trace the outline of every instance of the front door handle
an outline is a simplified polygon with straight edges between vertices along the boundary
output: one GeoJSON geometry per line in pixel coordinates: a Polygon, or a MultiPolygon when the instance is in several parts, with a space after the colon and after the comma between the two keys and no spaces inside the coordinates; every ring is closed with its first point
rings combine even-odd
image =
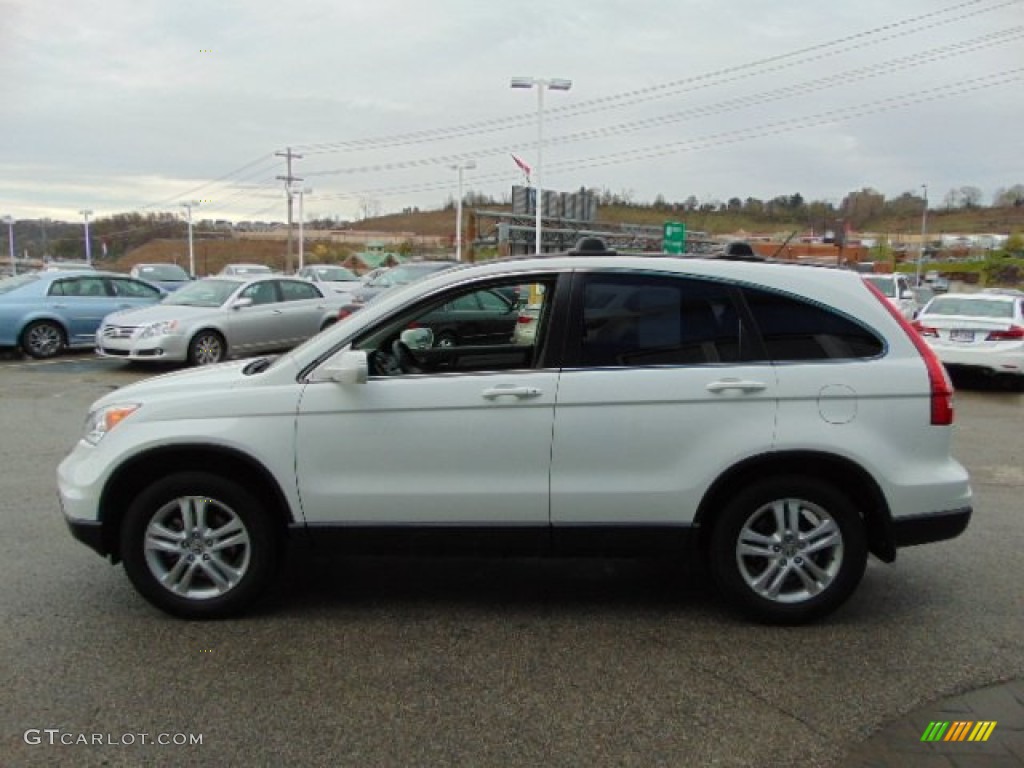
{"type": "Polygon", "coordinates": [[[541,390],[535,387],[513,386],[506,385],[493,387],[486,389],[482,392],[482,396],[486,399],[495,399],[499,397],[508,396],[515,397],[519,399],[523,399],[536,397],[542,394],[541,390]]]}
{"type": "Polygon", "coordinates": [[[762,391],[767,388],[767,383],[752,380],[730,379],[723,379],[707,384],[706,389],[710,392],[715,393],[738,390],[744,392],[755,392],[762,391]]]}

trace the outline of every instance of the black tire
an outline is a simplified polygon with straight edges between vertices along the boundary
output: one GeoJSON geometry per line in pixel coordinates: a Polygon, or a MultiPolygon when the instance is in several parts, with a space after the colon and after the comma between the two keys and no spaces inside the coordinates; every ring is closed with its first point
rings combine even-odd
{"type": "Polygon", "coordinates": [[[23,331],[20,338],[20,346],[26,354],[36,359],[45,359],[54,357],[61,353],[66,346],[67,340],[65,330],[55,321],[42,320],[30,323],[23,331]]]}
{"type": "Polygon", "coordinates": [[[188,349],[188,362],[194,366],[212,365],[223,361],[227,355],[227,345],[225,339],[219,332],[211,330],[202,330],[191,339],[188,349]]]}
{"type": "Polygon", "coordinates": [[[138,592],[153,605],[174,616],[191,619],[217,619],[235,615],[250,607],[268,589],[278,570],[283,537],[261,500],[237,483],[208,473],[195,471],[169,475],[141,492],[128,507],[121,529],[121,554],[127,574],[138,592]]]}
{"type": "Polygon", "coordinates": [[[434,342],[434,347],[447,348],[458,346],[458,340],[455,334],[446,330],[438,335],[434,342]]]}
{"type": "Polygon", "coordinates": [[[736,494],[722,510],[713,527],[709,551],[711,572],[719,589],[727,601],[751,618],[771,624],[797,624],[823,617],[840,606],[856,590],[866,568],[867,546],[863,520],[851,502],[831,485],[815,479],[798,476],[782,477],[759,481],[736,494]]]}

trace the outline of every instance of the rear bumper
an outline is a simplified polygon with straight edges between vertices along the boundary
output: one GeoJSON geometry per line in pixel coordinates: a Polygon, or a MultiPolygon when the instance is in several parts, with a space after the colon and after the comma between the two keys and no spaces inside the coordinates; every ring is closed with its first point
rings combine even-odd
{"type": "Polygon", "coordinates": [[[892,521],[893,544],[898,548],[922,544],[955,538],[967,528],[972,512],[972,507],[968,506],[957,509],[896,519],[892,521]]]}

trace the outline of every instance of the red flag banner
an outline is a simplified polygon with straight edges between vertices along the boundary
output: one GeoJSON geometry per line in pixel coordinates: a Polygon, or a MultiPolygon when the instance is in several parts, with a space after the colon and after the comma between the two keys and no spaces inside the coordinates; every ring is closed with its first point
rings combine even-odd
{"type": "Polygon", "coordinates": [[[528,182],[531,172],[531,168],[527,163],[517,156],[513,154],[512,157],[517,166],[523,171],[526,176],[528,182]]]}

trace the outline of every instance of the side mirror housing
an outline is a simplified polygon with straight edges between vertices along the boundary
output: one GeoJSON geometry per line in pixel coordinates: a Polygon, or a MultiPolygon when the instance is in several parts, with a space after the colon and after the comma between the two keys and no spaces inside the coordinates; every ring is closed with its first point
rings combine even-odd
{"type": "Polygon", "coordinates": [[[248,297],[240,298],[233,302],[232,307],[233,310],[238,310],[253,305],[253,299],[248,297]]]}
{"type": "Polygon", "coordinates": [[[314,371],[311,377],[311,381],[316,382],[329,381],[344,385],[359,384],[365,383],[368,378],[368,361],[366,351],[346,349],[324,365],[314,371]]]}
{"type": "Polygon", "coordinates": [[[434,339],[431,328],[422,327],[417,328],[407,329],[400,334],[400,341],[411,349],[420,350],[432,348],[434,339]]]}

